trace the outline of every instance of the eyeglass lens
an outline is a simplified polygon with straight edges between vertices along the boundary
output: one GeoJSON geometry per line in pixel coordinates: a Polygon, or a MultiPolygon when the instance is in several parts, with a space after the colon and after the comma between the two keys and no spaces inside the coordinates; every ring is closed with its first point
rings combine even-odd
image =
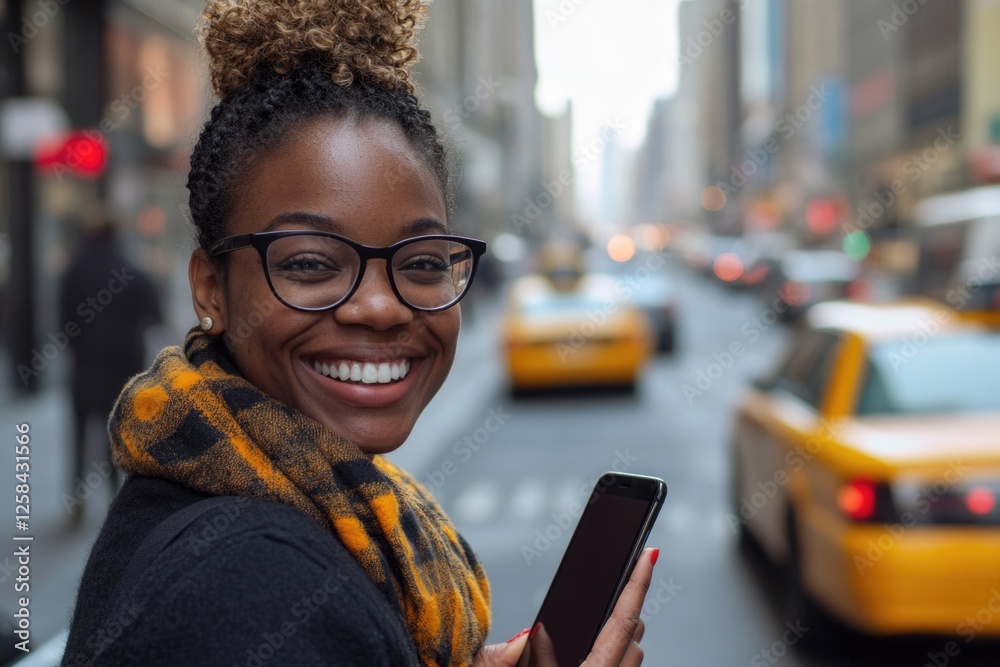
{"type": "MultiPolygon", "coordinates": [[[[326,308],[341,302],[353,289],[361,267],[361,258],[352,247],[335,238],[317,235],[297,235],[279,238],[268,245],[267,266],[273,288],[281,299],[293,306],[310,309],[326,308]]],[[[440,308],[455,302],[468,287],[474,263],[474,253],[465,243],[441,239],[414,240],[398,248],[391,259],[390,268],[399,295],[411,307],[426,309],[440,308]]]]}

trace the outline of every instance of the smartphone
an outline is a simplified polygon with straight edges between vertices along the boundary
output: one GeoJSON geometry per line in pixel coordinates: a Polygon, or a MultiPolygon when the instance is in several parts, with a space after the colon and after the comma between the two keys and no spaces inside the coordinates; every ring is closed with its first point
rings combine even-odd
{"type": "Polygon", "coordinates": [[[582,514],[536,618],[544,629],[531,638],[518,663],[518,667],[577,667],[588,655],[601,629],[609,617],[643,548],[667,493],[665,481],[654,477],[608,472],[599,479],[582,514]],[[555,663],[550,656],[554,651],[555,663]]]}

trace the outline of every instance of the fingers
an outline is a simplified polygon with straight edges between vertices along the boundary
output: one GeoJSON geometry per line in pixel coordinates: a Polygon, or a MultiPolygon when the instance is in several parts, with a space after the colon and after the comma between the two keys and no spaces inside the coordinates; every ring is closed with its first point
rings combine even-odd
{"type": "Polygon", "coordinates": [[[516,667],[527,643],[529,631],[526,629],[503,644],[497,644],[484,646],[475,657],[473,665],[477,667],[516,667]]]}
{"type": "Polygon", "coordinates": [[[532,667],[558,667],[558,664],[553,644],[543,624],[539,622],[535,626],[529,635],[529,640],[528,651],[530,654],[530,660],[528,664],[532,667]]]}
{"type": "Polygon", "coordinates": [[[641,642],[642,637],[644,636],[645,626],[644,622],[639,618],[637,630],[632,640],[637,644],[641,642]]]}
{"type": "Polygon", "coordinates": [[[621,662],[621,667],[639,667],[643,661],[644,653],[638,643],[633,641],[629,646],[621,662]]]}
{"type": "Polygon", "coordinates": [[[592,651],[585,664],[599,667],[626,664],[640,664],[642,659],[642,652],[636,641],[642,637],[645,628],[639,618],[645,596],[650,586],[654,562],[658,555],[659,549],[646,549],[640,557],[609,619],[599,635],[592,651]],[[627,655],[632,662],[638,657],[638,662],[622,663],[627,655]]]}

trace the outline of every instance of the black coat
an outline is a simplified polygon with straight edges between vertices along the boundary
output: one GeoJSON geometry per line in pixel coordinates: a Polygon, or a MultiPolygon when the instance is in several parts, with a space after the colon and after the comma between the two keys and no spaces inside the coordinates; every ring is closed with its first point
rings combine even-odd
{"type": "Polygon", "coordinates": [[[403,619],[333,533],[293,507],[259,499],[213,508],[191,523],[143,574],[136,598],[112,603],[110,593],[148,532],[174,512],[208,496],[169,481],[130,476],[113,503],[84,570],[62,665],[169,667],[263,667],[339,665],[350,666],[404,666],[418,664],[416,653],[403,619]]]}

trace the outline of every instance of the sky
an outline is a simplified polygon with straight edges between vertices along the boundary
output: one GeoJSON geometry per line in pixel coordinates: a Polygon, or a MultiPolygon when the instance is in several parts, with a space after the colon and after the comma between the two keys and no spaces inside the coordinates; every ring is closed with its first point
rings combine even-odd
{"type": "Polygon", "coordinates": [[[539,80],[535,98],[542,112],[551,115],[559,113],[570,99],[573,103],[575,143],[579,146],[589,142],[604,124],[616,119],[628,126],[622,138],[625,145],[636,146],[641,140],[651,102],[672,92],[677,86],[677,7],[680,0],[535,0],[536,57],[539,69],[539,80]]]}
{"type": "MultiPolygon", "coordinates": [[[[534,0],[535,22],[535,50],[540,79],[535,93],[537,105],[545,115],[559,115],[571,100],[573,111],[573,156],[586,155],[607,124],[622,129],[615,142],[626,148],[638,147],[644,138],[647,119],[653,100],[669,95],[676,89],[679,71],[677,15],[679,0],[534,0]]],[[[578,206],[594,212],[600,208],[602,179],[599,160],[594,160],[596,167],[577,174],[575,184],[578,206]]]]}

